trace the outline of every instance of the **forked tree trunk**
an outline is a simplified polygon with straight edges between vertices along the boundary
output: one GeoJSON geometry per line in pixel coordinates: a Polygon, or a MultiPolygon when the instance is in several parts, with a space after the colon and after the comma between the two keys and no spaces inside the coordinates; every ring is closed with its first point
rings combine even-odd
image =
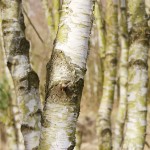
{"type": "Polygon", "coordinates": [[[86,69],[86,63],[89,46],[88,46],[91,29],[92,25],[93,9],[93,0],[63,0],[62,12],[58,32],[55,45],[52,54],[51,59],[47,66],[46,97],[44,111],[42,119],[42,130],[39,149],[42,150],[73,150],[75,145],[75,141],[76,123],[79,113],[80,107],[80,103],[84,81],[84,77],[86,69]]]}
{"type": "Polygon", "coordinates": [[[127,21],[126,4],[126,0],[120,0],[120,43],[121,51],[120,56],[119,73],[119,81],[120,93],[119,102],[118,111],[116,116],[117,116],[115,125],[113,141],[113,150],[119,150],[123,141],[123,137],[124,133],[123,134],[125,121],[126,116],[126,112],[127,98],[127,89],[128,71],[128,35],[127,21]]]}
{"type": "Polygon", "coordinates": [[[129,61],[128,70],[129,75],[128,80],[128,89],[127,110],[127,119],[125,131],[124,142],[122,148],[124,150],[143,150],[144,142],[145,144],[146,125],[147,103],[147,97],[148,75],[148,66],[147,62],[148,56],[148,49],[149,47],[148,42],[149,38],[148,35],[150,30],[149,29],[147,25],[147,22],[144,1],[142,0],[129,0],[128,3],[129,25],[130,41],[129,58],[128,63],[129,61]]]}
{"type": "Polygon", "coordinates": [[[118,37],[117,34],[118,27],[117,20],[118,17],[117,12],[118,11],[117,2],[112,0],[108,0],[106,6],[106,34],[107,32],[106,39],[106,48],[104,66],[104,77],[103,90],[102,97],[98,113],[97,124],[97,130],[99,141],[99,150],[111,150],[112,146],[112,139],[111,134],[112,136],[111,127],[111,119],[110,119],[112,107],[113,103],[115,86],[116,78],[117,50],[118,43],[117,40],[118,37]]]}
{"type": "Polygon", "coordinates": [[[7,0],[3,0],[2,17],[2,29],[3,33],[4,47],[6,55],[7,60],[7,64],[13,79],[18,102],[21,115],[20,117],[21,125],[21,129],[24,139],[26,150],[30,150],[34,149],[39,145],[40,127],[41,127],[40,120],[40,109],[41,109],[39,93],[38,89],[39,85],[39,80],[37,75],[32,69],[30,65],[29,58],[29,49],[30,45],[28,41],[26,39],[24,34],[25,28],[23,16],[22,11],[22,1],[20,0],[12,0],[14,1],[7,0]]]}

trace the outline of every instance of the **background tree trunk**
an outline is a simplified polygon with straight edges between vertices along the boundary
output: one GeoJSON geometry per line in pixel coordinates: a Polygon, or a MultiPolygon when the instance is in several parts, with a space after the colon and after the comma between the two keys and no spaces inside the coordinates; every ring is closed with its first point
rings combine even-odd
{"type": "Polygon", "coordinates": [[[20,118],[21,124],[21,129],[24,139],[26,150],[30,150],[34,149],[39,145],[40,127],[41,127],[40,120],[40,113],[41,109],[39,93],[38,89],[39,85],[39,80],[37,75],[31,68],[29,60],[29,43],[26,39],[24,34],[25,28],[23,16],[22,11],[22,2],[17,0],[11,1],[6,1],[8,0],[4,1],[3,0],[2,17],[2,27],[4,42],[4,46],[5,52],[7,59],[7,65],[11,73],[14,82],[17,99],[18,102],[21,115],[21,120],[20,118]]]}
{"type": "Polygon", "coordinates": [[[106,39],[106,49],[104,65],[104,77],[103,90],[102,97],[98,113],[97,127],[97,131],[99,140],[99,150],[110,150],[112,147],[111,126],[110,117],[113,103],[115,86],[116,81],[116,77],[117,57],[118,38],[117,34],[118,26],[117,22],[118,18],[118,9],[117,5],[118,5],[116,1],[114,3],[112,0],[108,0],[106,4],[106,19],[105,17],[106,23],[106,34],[107,32],[106,39]]]}
{"type": "Polygon", "coordinates": [[[148,78],[148,66],[147,62],[148,56],[148,47],[149,49],[147,33],[149,33],[149,29],[147,25],[147,20],[145,17],[146,13],[145,12],[145,8],[144,1],[142,0],[137,1],[135,0],[130,0],[128,3],[129,25],[130,46],[129,53],[129,61],[128,59],[129,64],[128,68],[129,73],[128,82],[128,89],[127,116],[127,120],[125,129],[124,142],[122,148],[123,150],[130,149],[135,149],[142,150],[144,145],[145,140],[146,126],[147,103],[148,78]]]}
{"type": "MultiPolygon", "coordinates": [[[[9,103],[7,110],[6,110],[10,116],[9,116],[10,118],[8,122],[5,125],[7,124],[9,126],[6,126],[6,133],[7,131],[10,133],[7,133],[7,137],[6,137],[8,142],[9,148],[11,150],[17,149],[18,150],[23,150],[24,148],[24,144],[23,137],[20,130],[20,120],[19,115],[20,117],[19,111],[18,104],[17,106],[15,91],[13,81],[11,75],[7,66],[7,59],[5,55],[4,46],[4,44],[2,32],[2,13],[1,8],[2,10],[1,2],[0,5],[0,40],[1,46],[0,48],[3,52],[4,65],[5,71],[4,76],[5,74],[4,82],[5,86],[8,86],[10,91],[4,91],[8,96],[7,95],[8,105],[9,103]],[[5,81],[5,80],[7,80],[6,84],[5,81]]],[[[2,97],[0,95],[0,100],[3,101],[2,97]]],[[[4,90],[6,89],[1,89],[4,90]]]]}
{"type": "Polygon", "coordinates": [[[102,74],[101,72],[102,76],[102,82],[103,84],[104,76],[104,63],[106,48],[106,37],[105,24],[104,13],[102,9],[102,5],[101,0],[100,1],[96,1],[95,8],[95,16],[98,33],[99,45],[99,50],[101,62],[101,66],[102,74]]]}
{"type": "Polygon", "coordinates": [[[119,81],[120,89],[119,87],[120,92],[119,103],[117,114],[117,118],[116,118],[113,140],[113,149],[115,150],[119,150],[123,141],[124,132],[124,126],[126,115],[127,96],[127,89],[128,71],[128,36],[127,19],[126,4],[126,0],[120,0],[120,25],[119,23],[120,31],[120,41],[121,51],[120,56],[119,73],[119,81]]]}

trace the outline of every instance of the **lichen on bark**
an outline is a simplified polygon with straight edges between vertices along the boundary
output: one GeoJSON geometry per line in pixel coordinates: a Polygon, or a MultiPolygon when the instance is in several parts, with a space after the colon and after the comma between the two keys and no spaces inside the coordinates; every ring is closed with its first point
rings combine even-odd
{"type": "Polygon", "coordinates": [[[99,109],[98,114],[97,120],[97,124],[98,142],[99,140],[98,146],[99,150],[111,150],[112,148],[112,140],[111,121],[111,117],[110,119],[111,114],[114,96],[114,91],[116,80],[116,76],[117,58],[118,38],[118,6],[116,2],[117,1],[109,0],[108,0],[106,4],[106,14],[105,18],[106,26],[106,49],[105,53],[104,70],[104,74],[103,91],[99,109]]]}
{"type": "Polygon", "coordinates": [[[40,124],[40,117],[41,119],[40,113],[41,109],[39,93],[38,88],[39,84],[39,80],[37,75],[33,70],[31,67],[29,59],[29,50],[30,46],[29,42],[25,37],[25,27],[24,20],[22,12],[22,1],[20,0],[16,0],[12,1],[6,0],[7,1],[3,1],[2,16],[2,27],[4,46],[5,51],[7,60],[7,65],[9,69],[12,76],[15,87],[16,94],[20,112],[20,117],[21,129],[24,139],[25,146],[26,150],[29,150],[34,149],[38,146],[39,142],[40,130],[41,125],[40,124]]]}
{"type": "Polygon", "coordinates": [[[124,150],[129,149],[133,149],[142,150],[144,146],[145,140],[146,126],[147,102],[148,70],[148,66],[147,61],[148,57],[149,39],[149,30],[145,16],[146,15],[144,1],[142,0],[137,1],[135,0],[130,0],[128,3],[129,25],[128,23],[129,29],[129,37],[130,43],[128,65],[128,88],[127,109],[127,119],[125,129],[124,141],[122,145],[122,149],[124,150]]]}
{"type": "Polygon", "coordinates": [[[121,50],[120,55],[119,74],[119,88],[120,86],[119,92],[120,92],[118,109],[117,111],[116,120],[114,128],[113,143],[113,150],[117,150],[120,149],[123,141],[124,133],[124,126],[126,117],[127,105],[127,90],[128,72],[128,53],[129,49],[128,38],[128,32],[127,19],[126,0],[120,0],[120,37],[120,46],[121,50]]]}
{"type": "Polygon", "coordinates": [[[42,117],[42,130],[39,149],[50,150],[58,150],[64,149],[69,150],[73,150],[75,145],[75,140],[76,124],[79,113],[80,107],[80,103],[84,81],[84,77],[86,70],[86,65],[87,55],[89,47],[88,46],[91,29],[92,25],[93,7],[93,0],[64,0],[63,3],[62,10],[57,37],[56,38],[54,47],[51,58],[47,65],[46,95],[44,109],[42,117]]]}

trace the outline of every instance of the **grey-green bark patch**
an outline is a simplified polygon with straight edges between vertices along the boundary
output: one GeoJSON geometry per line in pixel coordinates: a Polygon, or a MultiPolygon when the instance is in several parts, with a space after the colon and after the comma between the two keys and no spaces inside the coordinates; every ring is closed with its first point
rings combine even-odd
{"type": "Polygon", "coordinates": [[[112,0],[109,1],[107,1],[106,10],[106,20],[105,18],[106,24],[106,33],[107,31],[106,38],[106,48],[104,64],[104,73],[103,92],[102,97],[99,109],[97,123],[97,130],[99,141],[99,150],[103,149],[110,150],[112,149],[112,139],[110,115],[111,115],[112,108],[114,96],[114,89],[116,81],[116,76],[117,56],[118,36],[117,28],[118,30],[118,19],[117,21],[118,11],[116,4],[115,6],[112,0]]]}
{"type": "Polygon", "coordinates": [[[129,23],[130,35],[130,40],[131,44],[129,52],[129,66],[128,91],[128,97],[127,112],[126,133],[125,131],[124,141],[122,147],[123,150],[130,149],[135,149],[142,150],[144,145],[145,139],[146,125],[147,103],[147,93],[148,73],[147,60],[148,52],[149,44],[148,46],[148,41],[149,39],[146,33],[150,31],[147,25],[147,21],[145,17],[146,13],[145,12],[144,0],[135,1],[137,0],[132,0],[128,2],[129,23]]]}
{"type": "Polygon", "coordinates": [[[14,82],[19,108],[21,115],[19,116],[19,120],[21,124],[21,128],[23,136],[24,136],[25,146],[27,150],[35,149],[38,145],[39,140],[40,124],[40,113],[38,113],[41,108],[39,95],[38,90],[39,84],[39,80],[37,75],[32,69],[29,63],[29,50],[30,46],[28,41],[26,40],[25,35],[25,29],[24,18],[22,12],[22,1],[15,0],[13,1],[5,1],[5,4],[2,9],[3,9],[2,14],[2,27],[4,42],[4,47],[7,59],[7,65],[11,73],[14,82]]]}
{"type": "MultiPolygon", "coordinates": [[[[46,99],[45,103],[44,112],[42,116],[42,124],[43,128],[46,128],[43,130],[50,130],[52,129],[51,125],[52,126],[50,122],[52,122],[55,120],[52,120],[46,115],[54,112],[46,107],[49,105],[59,104],[62,108],[62,109],[66,107],[68,108],[68,112],[64,112],[64,116],[69,115],[69,113],[73,113],[74,117],[73,116],[69,119],[74,118],[75,119],[75,123],[79,114],[80,102],[83,86],[83,78],[80,77],[80,74],[84,74],[85,73],[82,69],[78,68],[81,71],[77,71],[76,66],[70,63],[70,59],[65,57],[64,53],[63,52],[59,50],[55,50],[52,55],[51,61],[47,64],[47,84],[48,82],[46,89],[46,99]],[[63,72],[61,72],[61,74],[62,78],[55,80],[58,78],[55,78],[58,70],[63,68],[63,72]],[[71,107],[73,108],[71,110],[70,106],[71,107]]],[[[72,143],[69,149],[73,149],[75,145],[75,130],[67,123],[68,124],[66,129],[64,130],[69,138],[69,141],[72,143]],[[70,133],[66,131],[67,127],[71,131],[70,133]]],[[[48,146],[44,139],[47,137],[48,138],[43,132],[43,135],[41,140],[44,142],[41,142],[39,149],[41,149],[44,147],[51,148],[52,144],[50,140],[50,145],[48,146]]],[[[62,117],[63,118],[58,118],[65,122],[67,121],[66,119],[62,117]]],[[[58,113],[62,113],[60,112],[56,112],[56,114],[58,113]]]]}
{"type": "Polygon", "coordinates": [[[59,31],[57,37],[57,41],[61,43],[65,43],[67,41],[68,37],[69,27],[67,25],[63,24],[60,28],[59,26],[59,31]]]}

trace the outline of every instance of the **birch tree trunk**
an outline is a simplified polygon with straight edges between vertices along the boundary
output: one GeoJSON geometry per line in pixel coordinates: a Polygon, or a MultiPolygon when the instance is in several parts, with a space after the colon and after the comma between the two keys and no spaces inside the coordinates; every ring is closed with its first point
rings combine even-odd
{"type": "MultiPolygon", "coordinates": [[[[11,115],[13,119],[12,118],[13,122],[13,126],[15,134],[14,133],[15,137],[15,142],[17,143],[13,144],[15,147],[15,145],[18,146],[14,149],[23,150],[24,148],[24,143],[22,135],[20,129],[20,120],[19,115],[20,117],[19,110],[18,105],[17,105],[15,92],[14,87],[13,81],[11,75],[7,66],[7,59],[5,55],[4,46],[4,44],[2,32],[2,18],[1,18],[2,16],[1,11],[2,13],[1,8],[2,8],[0,5],[0,36],[1,48],[3,52],[4,61],[5,67],[5,75],[8,82],[10,88],[11,94],[9,97],[10,104],[9,109],[11,111],[11,115]]],[[[9,144],[11,148],[13,149],[11,144],[9,144]]],[[[13,133],[11,129],[11,134],[13,133]]]]}
{"type": "Polygon", "coordinates": [[[88,51],[89,47],[88,46],[91,29],[92,25],[93,9],[93,0],[63,0],[62,12],[58,32],[55,45],[52,54],[51,59],[47,65],[46,98],[44,110],[42,120],[42,130],[40,142],[39,150],[73,150],[75,145],[75,141],[76,123],[79,113],[80,107],[80,102],[82,93],[85,71],[86,73],[86,63],[88,51]]]}
{"type": "Polygon", "coordinates": [[[99,35],[100,49],[100,55],[103,59],[105,56],[105,50],[106,44],[105,33],[106,35],[105,30],[105,26],[104,17],[102,9],[102,5],[100,1],[99,3],[98,0],[95,5],[95,14],[96,22],[98,30],[99,35]]]}
{"type": "Polygon", "coordinates": [[[7,65],[9,69],[12,76],[15,87],[15,89],[17,97],[17,102],[18,102],[21,115],[20,117],[21,125],[21,129],[24,139],[26,150],[30,150],[34,149],[39,145],[40,127],[41,127],[40,120],[40,110],[41,108],[38,88],[39,86],[39,80],[37,75],[32,69],[30,65],[29,58],[29,43],[26,39],[24,34],[25,28],[23,16],[22,11],[22,1],[20,0],[12,0],[14,1],[7,0],[3,0],[2,17],[2,27],[5,53],[7,58],[7,65]]]}
{"type": "Polygon", "coordinates": [[[129,65],[128,70],[129,72],[128,83],[128,87],[127,116],[127,120],[125,132],[124,141],[122,148],[124,150],[142,150],[145,142],[146,126],[147,103],[147,96],[148,76],[148,66],[147,62],[148,56],[148,49],[149,47],[148,42],[149,38],[146,33],[149,33],[149,29],[147,25],[147,20],[145,17],[146,14],[145,9],[144,1],[142,0],[137,1],[135,0],[131,0],[128,2],[129,24],[130,42],[129,57],[129,61],[128,59],[129,65]]]}
{"type": "Polygon", "coordinates": [[[127,70],[128,64],[128,34],[127,21],[126,4],[126,0],[120,0],[120,44],[121,48],[119,70],[119,75],[120,93],[118,111],[115,125],[113,141],[113,148],[114,150],[118,150],[122,147],[121,146],[123,140],[123,136],[124,126],[126,114],[127,96],[127,88],[128,72],[128,68],[127,70]]]}
{"type": "Polygon", "coordinates": [[[117,26],[118,28],[117,21],[117,17],[118,19],[117,13],[118,9],[117,8],[117,4],[116,0],[114,3],[112,0],[108,0],[106,6],[106,33],[107,31],[106,40],[106,49],[104,65],[104,75],[103,92],[101,102],[98,113],[97,126],[97,130],[99,141],[99,150],[110,150],[112,146],[112,144],[111,139],[112,141],[111,134],[112,134],[111,129],[111,122],[110,117],[113,103],[114,95],[114,91],[116,79],[117,53],[117,48],[118,44],[117,39],[117,26]]]}
{"type": "Polygon", "coordinates": [[[104,63],[106,48],[106,38],[105,34],[106,36],[105,25],[104,14],[103,14],[101,1],[99,2],[97,1],[95,5],[95,15],[97,28],[98,32],[99,42],[100,47],[99,47],[101,62],[102,78],[102,82],[103,84],[104,76],[104,63]]]}

